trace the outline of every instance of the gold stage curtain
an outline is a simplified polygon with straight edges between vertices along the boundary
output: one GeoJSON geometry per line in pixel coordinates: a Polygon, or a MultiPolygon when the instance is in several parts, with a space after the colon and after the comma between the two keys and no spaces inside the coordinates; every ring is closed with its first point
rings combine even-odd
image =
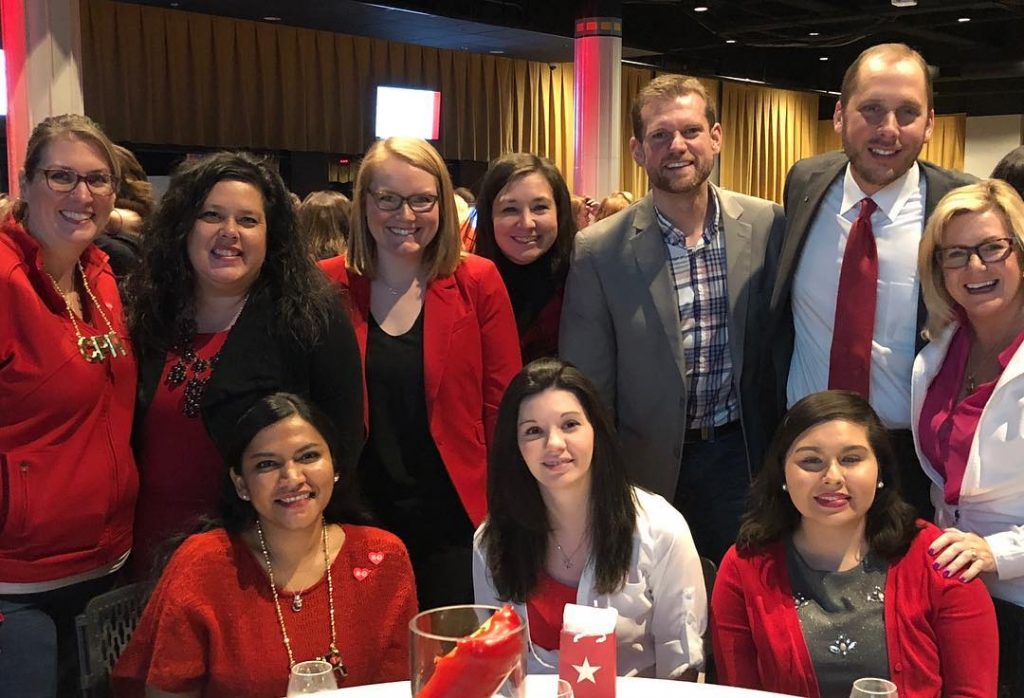
{"type": "MultiPolygon", "coordinates": [[[[936,115],[932,138],[924,145],[919,158],[944,168],[963,172],[965,147],[966,114],[953,114],[951,115],[936,115]]],[[[835,132],[832,120],[823,120],[818,122],[817,154],[841,149],[842,145],[840,135],[835,132]]]]}
{"type": "Polygon", "coordinates": [[[87,113],[101,123],[112,138],[130,142],[360,154],[372,143],[375,86],[385,84],[440,90],[442,95],[439,150],[445,158],[486,161],[511,150],[524,150],[547,156],[568,175],[572,174],[573,114],[572,67],[445,50],[306,29],[102,0],[81,2],[84,101],[87,113]]]}
{"type": "MultiPolygon", "coordinates": [[[[621,134],[622,151],[620,167],[621,190],[629,191],[638,199],[646,194],[649,184],[646,172],[633,159],[629,145],[630,139],[633,135],[631,116],[631,106],[640,90],[656,76],[664,73],[647,68],[623,65],[621,71],[621,134]]],[[[700,77],[698,79],[716,105],[720,105],[720,80],[700,77]]],[[[595,193],[587,192],[588,195],[599,198],[611,192],[595,193]]],[[[718,111],[720,121],[722,112],[718,111]]]]}
{"type": "Polygon", "coordinates": [[[795,162],[815,153],[818,106],[818,95],[814,94],[724,81],[722,89],[722,108],[723,144],[721,162],[721,184],[727,189],[776,201],[782,202],[786,174],[795,162]]]}

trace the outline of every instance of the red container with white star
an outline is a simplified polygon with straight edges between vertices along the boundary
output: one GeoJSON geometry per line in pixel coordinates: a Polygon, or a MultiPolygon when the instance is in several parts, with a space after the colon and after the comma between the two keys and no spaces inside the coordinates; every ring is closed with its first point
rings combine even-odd
{"type": "Polygon", "coordinates": [[[616,653],[617,647],[614,629],[618,614],[615,609],[586,607],[567,603],[563,616],[563,627],[560,634],[559,677],[567,681],[572,686],[574,698],[613,698],[616,694],[616,653]]]}

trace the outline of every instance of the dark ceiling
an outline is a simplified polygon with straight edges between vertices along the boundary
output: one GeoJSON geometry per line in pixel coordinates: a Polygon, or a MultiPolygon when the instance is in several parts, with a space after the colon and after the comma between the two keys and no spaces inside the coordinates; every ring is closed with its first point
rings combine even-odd
{"type": "MultiPolygon", "coordinates": [[[[958,2],[950,0],[918,0],[916,7],[894,7],[889,0],[666,0],[452,0],[445,2],[390,0],[375,4],[346,0],[178,0],[134,0],[142,4],[258,20],[278,16],[280,23],[473,52],[494,53],[548,62],[572,61],[572,28],[579,7],[597,8],[598,15],[621,7],[624,58],[667,70],[759,81],[783,87],[829,91],[838,90],[844,68],[868,45],[893,41],[907,43],[920,50],[935,70],[936,110],[941,113],[966,112],[975,116],[1024,112],[1024,0],[992,0],[985,2],[958,2]]],[[[822,101],[822,116],[831,115],[831,99],[822,101]]]]}

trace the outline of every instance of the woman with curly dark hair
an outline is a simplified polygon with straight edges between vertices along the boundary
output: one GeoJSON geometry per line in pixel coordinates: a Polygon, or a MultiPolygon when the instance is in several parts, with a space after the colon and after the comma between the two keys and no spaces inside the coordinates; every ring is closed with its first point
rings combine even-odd
{"type": "Polygon", "coordinates": [[[302,244],[288,192],[278,174],[264,162],[245,153],[218,152],[181,165],[143,236],[143,265],[131,280],[129,322],[141,365],[134,439],[142,477],[136,522],[135,571],[145,571],[153,547],[172,534],[190,529],[196,517],[214,511],[223,449],[239,416],[259,396],[280,389],[307,397],[332,420],[339,434],[341,460],[356,460],[362,444],[362,391],[359,353],[350,321],[302,244]]]}
{"type": "Polygon", "coordinates": [[[568,189],[560,171],[547,159],[528,153],[511,153],[494,160],[484,177],[477,202],[477,213],[475,253],[495,262],[509,293],[516,319],[524,363],[544,356],[557,356],[559,327],[564,287],[574,238],[577,230],[568,189]]]}
{"type": "Polygon", "coordinates": [[[868,676],[888,679],[896,684],[900,698],[950,696],[983,698],[995,695],[998,648],[993,605],[984,586],[935,571],[929,549],[942,532],[930,524],[915,519],[914,510],[898,496],[898,465],[886,430],[868,403],[853,391],[827,391],[810,395],[796,403],[783,419],[752,489],[752,504],[741,525],[737,543],[727,552],[717,576],[712,599],[712,639],[720,683],[793,695],[846,698],[855,679],[868,676]]]}

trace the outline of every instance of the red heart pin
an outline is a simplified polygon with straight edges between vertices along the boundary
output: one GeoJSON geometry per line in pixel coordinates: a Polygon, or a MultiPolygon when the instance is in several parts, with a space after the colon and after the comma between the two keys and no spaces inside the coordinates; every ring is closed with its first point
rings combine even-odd
{"type": "Polygon", "coordinates": [[[381,552],[369,552],[368,556],[370,561],[375,565],[380,565],[384,558],[384,554],[381,552]]]}
{"type": "Polygon", "coordinates": [[[370,570],[366,568],[358,567],[353,569],[353,576],[359,581],[363,581],[370,575],[370,570]]]}

